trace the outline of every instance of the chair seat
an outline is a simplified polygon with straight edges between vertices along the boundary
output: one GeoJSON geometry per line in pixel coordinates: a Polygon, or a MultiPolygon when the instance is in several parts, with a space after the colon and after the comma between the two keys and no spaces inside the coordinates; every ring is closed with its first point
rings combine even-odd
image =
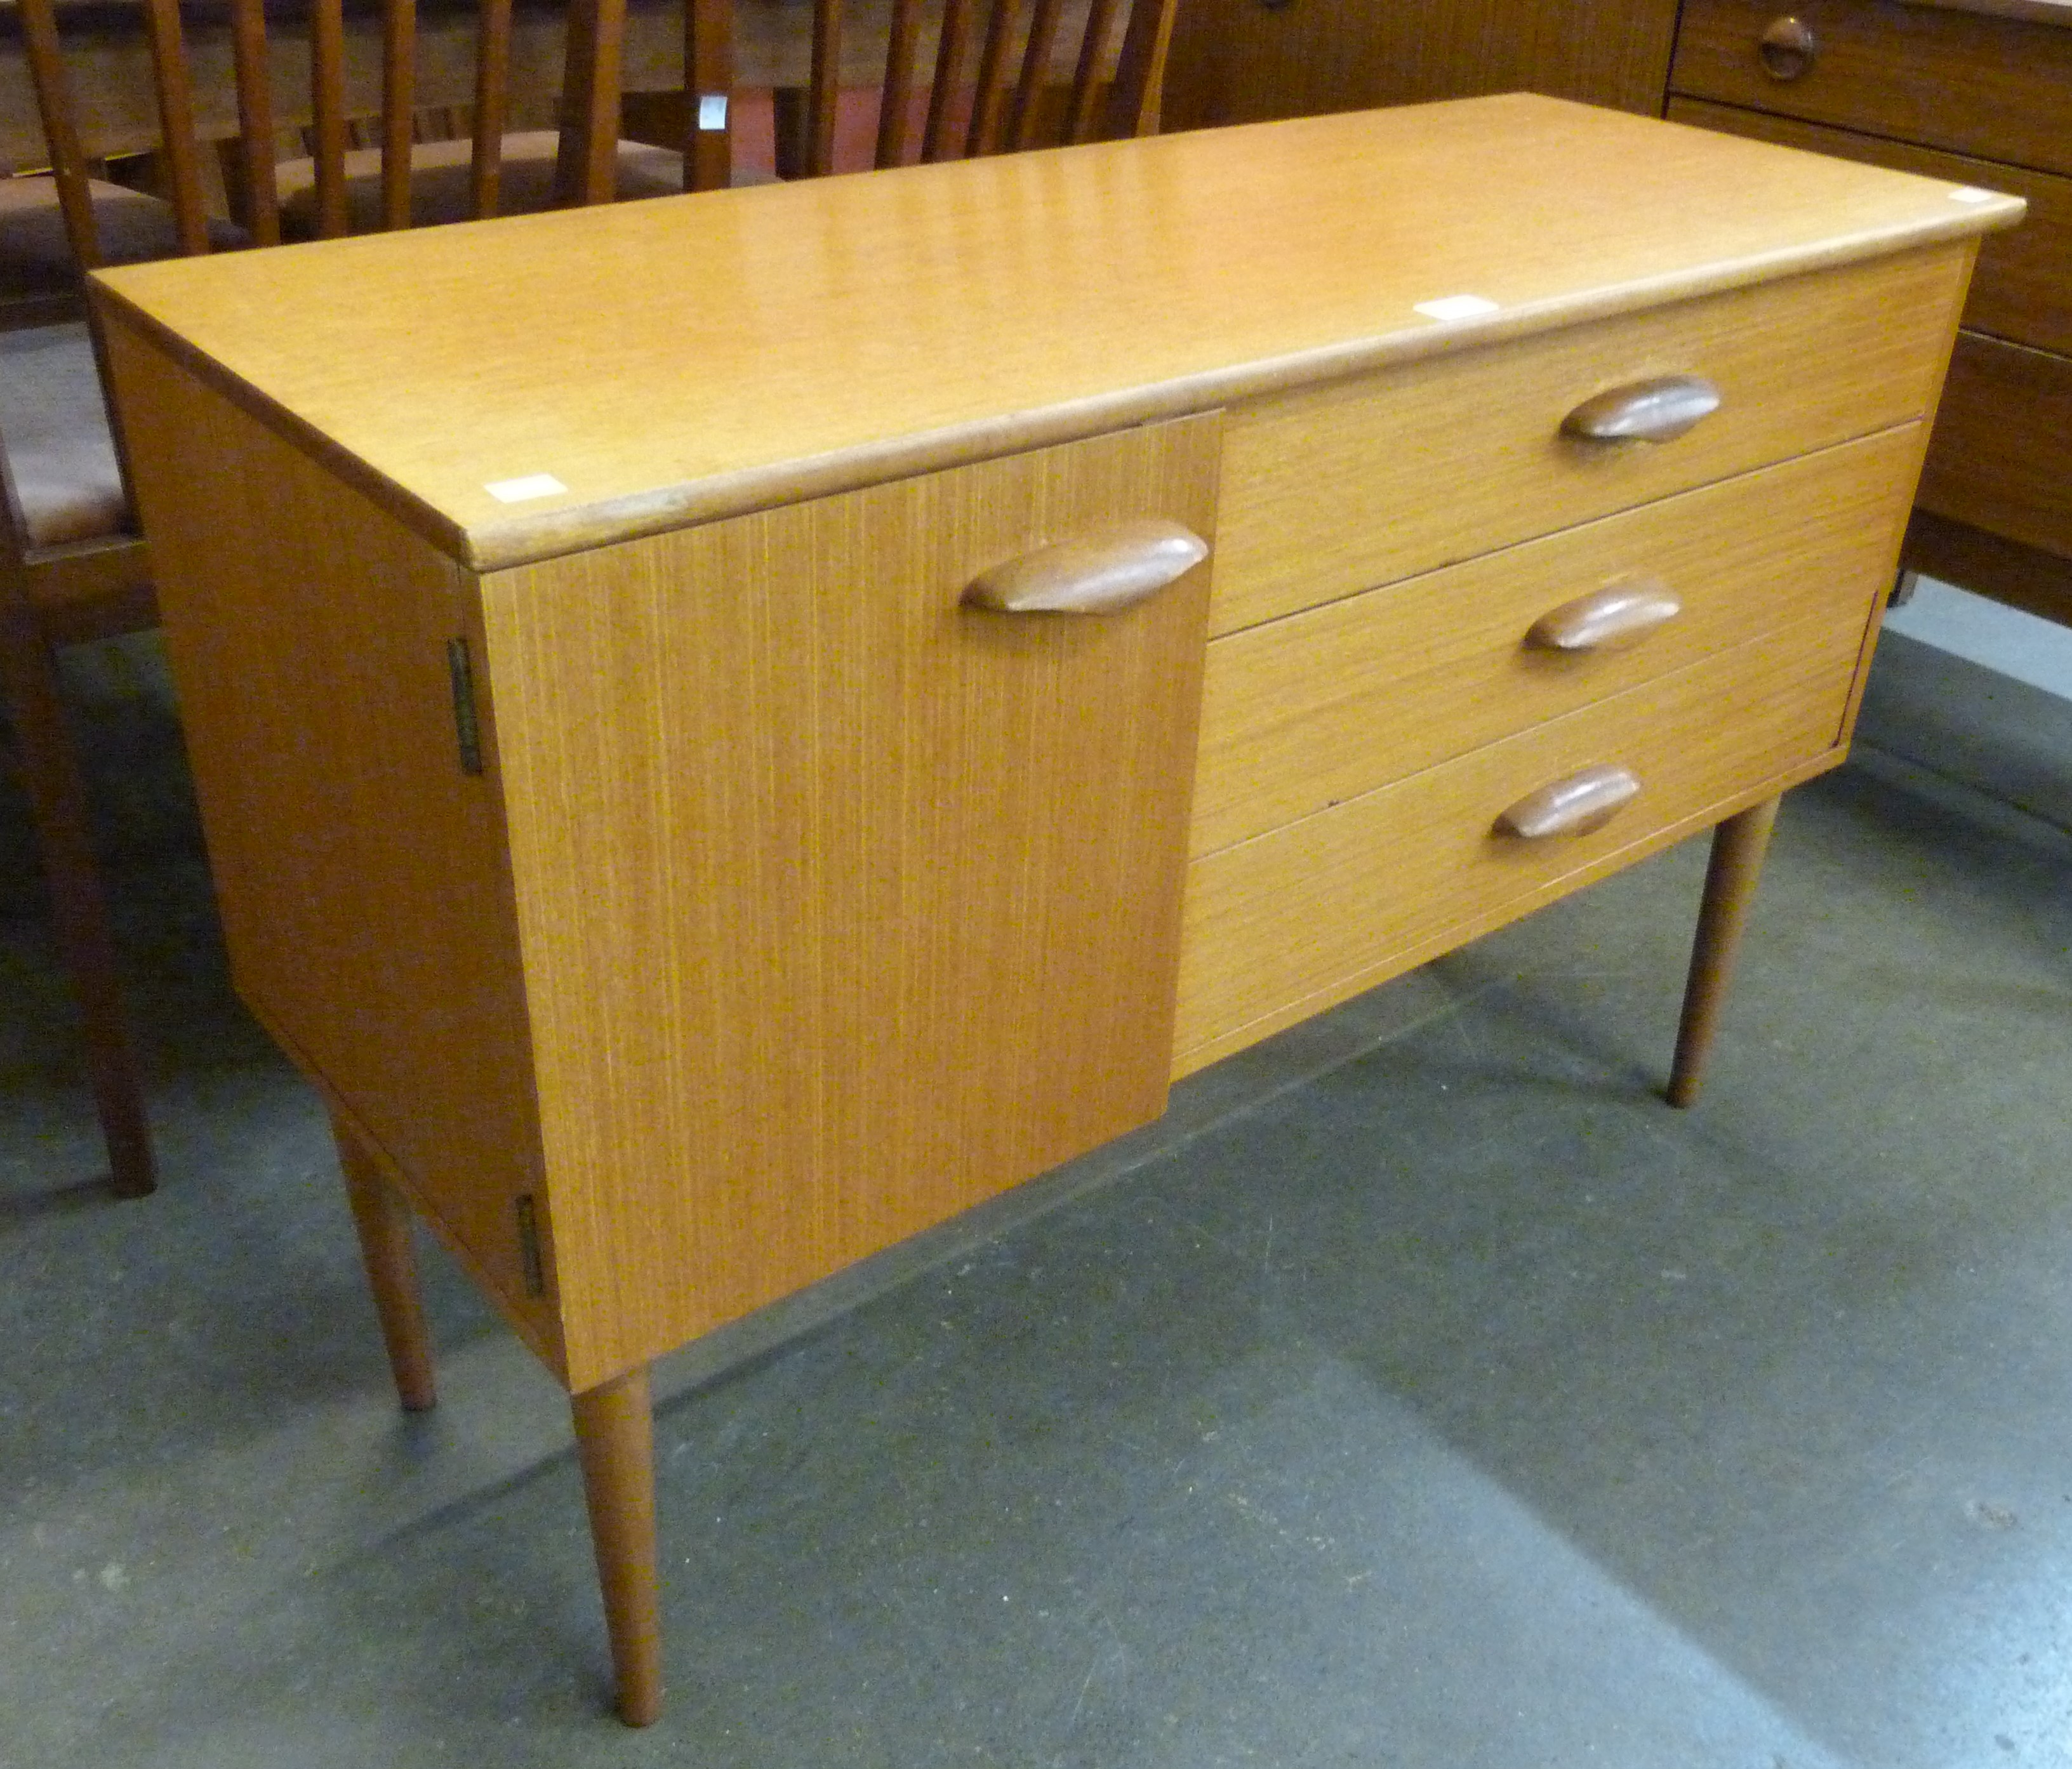
{"type": "MultiPolygon", "coordinates": [[[[0,179],[0,293],[23,297],[76,293],[81,281],[65,231],[54,177],[40,174],[0,179]]],[[[178,255],[180,250],[174,211],[169,204],[147,194],[101,181],[90,181],[88,187],[96,218],[98,243],[104,263],[121,265],[178,255]]],[[[248,243],[249,236],[227,221],[212,220],[208,226],[212,248],[226,249],[248,243]]]]}
{"type": "MultiPolygon", "coordinates": [[[[416,143],[412,149],[412,225],[435,225],[471,219],[471,144],[466,140],[416,143]]],[[[553,207],[559,135],[554,129],[517,132],[504,136],[498,213],[506,215],[540,212],[553,207]]],[[[681,192],[681,158],[667,149],[621,141],[618,145],[617,199],[622,201],[681,192]]],[[[356,233],[379,228],[381,209],[380,148],[348,152],[343,162],[349,227],[356,233]]],[[[310,238],[317,232],[314,159],[299,159],[282,163],[275,172],[284,232],[294,238],[310,238]]]]}
{"type": "Polygon", "coordinates": [[[131,521],[86,325],[69,323],[0,332],[0,433],[30,545],[40,548],[108,537],[129,532],[131,521]]]}

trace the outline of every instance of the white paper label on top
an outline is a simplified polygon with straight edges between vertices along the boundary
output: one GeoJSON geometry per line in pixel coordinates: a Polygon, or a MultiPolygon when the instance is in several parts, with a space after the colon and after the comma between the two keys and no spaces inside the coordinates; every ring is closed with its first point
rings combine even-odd
{"type": "Polygon", "coordinates": [[[1462,320],[1496,312],[1500,304],[1476,295],[1462,294],[1438,298],[1415,305],[1414,311],[1434,319],[1442,321],[1462,320]]]}
{"type": "Polygon", "coordinates": [[[490,495],[504,503],[515,503],[567,492],[568,487],[552,474],[541,474],[485,483],[484,489],[490,495]]]}

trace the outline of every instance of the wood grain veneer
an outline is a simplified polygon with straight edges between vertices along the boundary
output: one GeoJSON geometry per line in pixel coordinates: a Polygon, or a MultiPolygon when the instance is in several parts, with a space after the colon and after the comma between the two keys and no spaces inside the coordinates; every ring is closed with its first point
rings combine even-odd
{"type": "Polygon", "coordinates": [[[2065,127],[2065,93],[2072,88],[2072,31],[2025,19],[1867,0],[1685,0],[1669,82],[1674,92],[2063,174],[2072,174],[2072,133],[2065,127]],[[1786,11],[1811,28],[1819,45],[1811,71],[1797,80],[1779,81],[1766,72],[1755,47],[1765,27],[1786,11]]]}
{"type": "Polygon", "coordinates": [[[1679,98],[1668,105],[1669,119],[1944,180],[2016,194],[2029,205],[2023,225],[1983,240],[1963,322],[1968,329],[2037,347],[2072,355],[2072,179],[1758,112],[1679,98]]]}
{"type": "Polygon", "coordinates": [[[168,638],[236,989],[358,1131],[357,1141],[435,1225],[552,1369],[565,1373],[553,1293],[532,1295],[514,1227],[514,1200],[541,1188],[522,979],[500,802],[488,782],[457,765],[448,641],[482,643],[474,595],[457,568],[246,412],[121,331],[108,341],[168,638]]]}
{"type": "Polygon", "coordinates": [[[2072,559],[2072,359],[1964,332],[1958,340],[1920,488],[1920,507],[2063,558],[2072,559]]]}
{"type": "Polygon", "coordinates": [[[1521,343],[1464,362],[1423,363],[1368,380],[1343,380],[1256,403],[1231,415],[1211,630],[1220,634],[1696,484],[1923,414],[1933,407],[1938,376],[1937,339],[1947,336],[1963,297],[1970,244],[1901,255],[1826,276],[1778,282],[1521,343]],[[1576,404],[1604,388],[1656,373],[1701,372],[1722,388],[1723,407],[1681,439],[1662,445],[1602,445],[1563,437],[1560,421],[1576,404]]]}
{"type": "Polygon", "coordinates": [[[100,274],[96,291],[110,320],[145,329],[463,564],[495,568],[1230,401],[1326,376],[1401,363],[2008,224],[2021,211],[2012,199],[1975,210],[1951,203],[1945,187],[1523,95],[923,167],[333,243],[228,264],[143,265],[100,274]],[[520,505],[499,502],[487,485],[549,473],[569,490],[520,505]],[[1495,304],[1474,320],[1433,322],[1416,304],[1466,292],[1495,304]]]}
{"type": "Polygon", "coordinates": [[[508,823],[572,1385],[609,1377],[1149,1118],[1163,1110],[1207,581],[1201,568],[1128,612],[1099,617],[1001,615],[958,605],[972,577],[1035,546],[1132,517],[1166,517],[1212,536],[1219,424],[1210,417],[1001,460],[499,574],[483,581],[500,784],[508,823]]]}
{"type": "Polygon", "coordinates": [[[1622,865],[1843,757],[1839,744],[1864,626],[1832,618],[1795,625],[1279,829],[1193,860],[1189,869],[1174,1072],[1176,1078],[1519,915],[1540,901],[1622,865]],[[1534,843],[1493,833],[1497,815],[1540,785],[1603,761],[1630,766],[1643,783],[1638,799],[1595,833],[1534,843]]]}
{"type": "Polygon", "coordinates": [[[1888,588],[1923,441],[1918,422],[1218,639],[1209,648],[1190,852],[1201,856],[1799,620],[1815,611],[1860,630],[1875,597],[1888,588]],[[1601,585],[1630,577],[1656,580],[1682,604],[1682,613],[1635,645],[1601,655],[1556,655],[1525,643],[1526,631],[1545,611],[1601,585]]]}
{"type": "Polygon", "coordinates": [[[1523,89],[1653,115],[1657,112],[1675,25],[1676,0],[1593,0],[1583,17],[1571,0],[1450,0],[1447,5],[1375,5],[1372,0],[1313,0],[1272,7],[1256,0],[1190,0],[1179,15],[1167,86],[1166,126],[1186,129],[1523,89]]]}

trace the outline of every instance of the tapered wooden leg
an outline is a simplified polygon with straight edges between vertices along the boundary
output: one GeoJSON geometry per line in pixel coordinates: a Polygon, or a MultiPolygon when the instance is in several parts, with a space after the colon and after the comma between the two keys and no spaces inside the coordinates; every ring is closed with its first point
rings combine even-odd
{"type": "Polygon", "coordinates": [[[648,1372],[643,1365],[606,1384],[572,1397],[572,1408],[615,1674],[619,1715],[628,1726],[648,1726],[659,1718],[662,1705],[661,1646],[657,1577],[652,1407],[648,1372]]]}
{"type": "Polygon", "coordinates": [[[334,1135],[368,1279],[401,1406],[409,1411],[427,1410],[435,1404],[436,1391],[429,1336],[425,1322],[412,1241],[410,1211],[348,1127],[334,1117],[334,1135]]]}
{"type": "Polygon", "coordinates": [[[155,1172],[139,1072],[122,998],[113,939],[92,839],[85,791],[73,740],[60,697],[55,657],[21,610],[0,610],[0,689],[12,725],[39,854],[48,881],[55,930],[81,1016],[90,1080],[110,1164],[113,1190],[121,1197],[140,1197],[155,1190],[155,1172]]]}
{"type": "Polygon", "coordinates": [[[1704,1069],[1715,1035],[1780,802],[1774,798],[1721,823],[1715,831],[1667,1098],[1671,1105],[1686,1108],[1694,1103],[1701,1088],[1704,1069]]]}

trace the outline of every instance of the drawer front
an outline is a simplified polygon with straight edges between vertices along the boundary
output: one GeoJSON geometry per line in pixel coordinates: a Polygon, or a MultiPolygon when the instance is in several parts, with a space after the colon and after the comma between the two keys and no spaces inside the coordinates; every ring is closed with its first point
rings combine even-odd
{"type": "Polygon", "coordinates": [[[1728,293],[1251,403],[1228,417],[1211,630],[1226,633],[1922,416],[1932,400],[1972,251],[1967,241],[1728,293]],[[1591,396],[1642,377],[1685,371],[1705,375],[1721,389],[1722,407],[1678,440],[1659,444],[1586,442],[1560,433],[1564,417],[1591,396]]]}
{"type": "Polygon", "coordinates": [[[1630,860],[1736,797],[1794,770],[1806,771],[1839,743],[1863,635],[1840,622],[1796,626],[1248,842],[1193,861],[1189,868],[1176,1037],[1176,1073],[1186,1073],[1630,860]],[[1642,782],[1639,796],[1593,834],[1530,841],[1494,832],[1498,815],[1539,787],[1602,762],[1630,767],[1642,782]]]}
{"type": "Polygon", "coordinates": [[[1959,153],[2072,175],[2072,131],[2066,127],[2066,93],[2072,89],[2072,29],[1944,9],[1848,0],[1684,0],[1670,84],[1674,92],[1782,113],[1959,153]],[[1801,72],[1783,79],[1766,69],[1760,45],[1766,30],[1789,16],[1812,32],[1814,47],[1801,72]]]}
{"type": "MultiPolygon", "coordinates": [[[[1983,238],[1963,323],[1973,330],[2072,355],[2072,179],[1731,107],[1678,98],[1667,109],[1671,120],[1959,183],[1990,188],[2024,197],[2030,209],[2022,224],[1983,238]]],[[[2067,95],[2068,126],[2072,126],[2072,95],[2067,95]]]]}
{"type": "Polygon", "coordinates": [[[1890,584],[1920,458],[1921,425],[1915,423],[1219,639],[1209,646],[1191,848],[1196,856],[1275,827],[1799,620],[1816,617],[1860,633],[1890,584]],[[1624,646],[1564,652],[1528,642],[1527,630],[1549,612],[1607,588],[1657,583],[1681,604],[1680,613],[1624,646]]]}
{"type": "Polygon", "coordinates": [[[1922,482],[1919,502],[1930,511],[2062,556],[2072,557],[2072,359],[1967,333],[1959,335],[1922,482]]]}

